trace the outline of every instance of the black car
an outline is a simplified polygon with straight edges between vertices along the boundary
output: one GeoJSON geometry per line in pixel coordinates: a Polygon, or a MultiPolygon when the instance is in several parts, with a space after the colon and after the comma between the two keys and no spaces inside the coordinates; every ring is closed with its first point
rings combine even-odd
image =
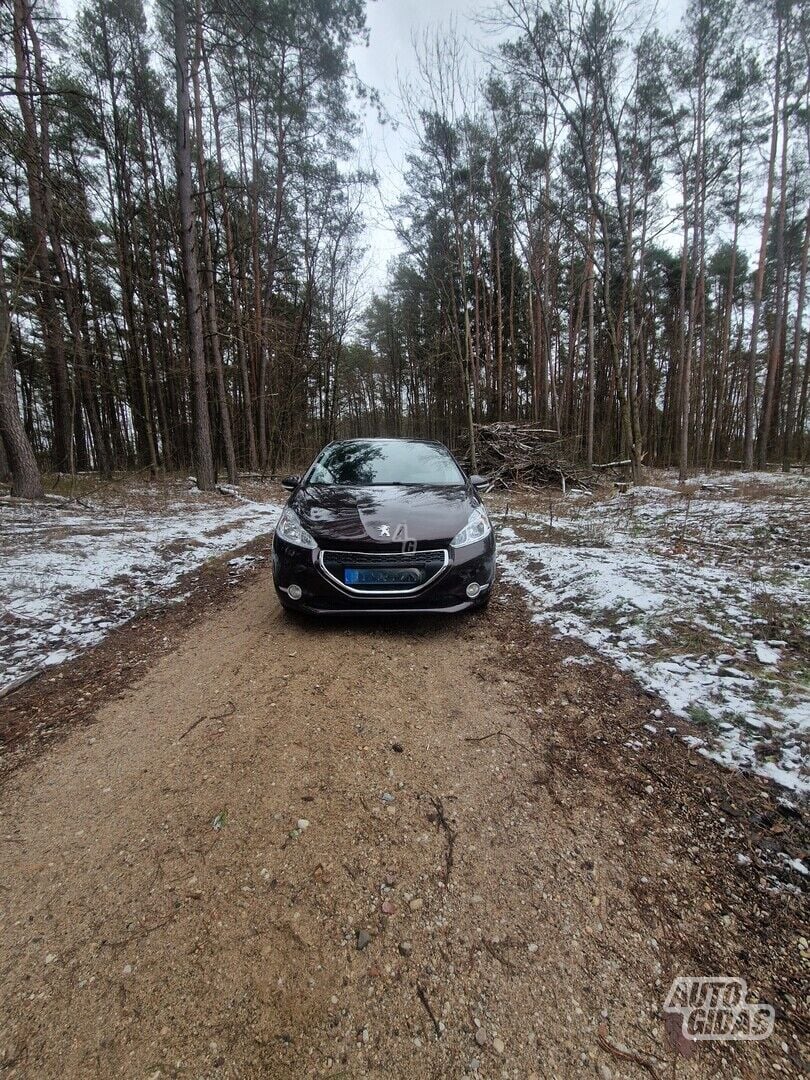
{"type": "Polygon", "coordinates": [[[282,482],[292,493],[278,523],[273,542],[273,576],[280,602],[285,608],[320,614],[358,612],[456,612],[485,605],[490,597],[495,571],[495,541],[490,521],[475,486],[485,483],[481,477],[467,477],[449,450],[437,441],[373,438],[340,440],[325,446],[303,477],[288,477],[282,482]]]}

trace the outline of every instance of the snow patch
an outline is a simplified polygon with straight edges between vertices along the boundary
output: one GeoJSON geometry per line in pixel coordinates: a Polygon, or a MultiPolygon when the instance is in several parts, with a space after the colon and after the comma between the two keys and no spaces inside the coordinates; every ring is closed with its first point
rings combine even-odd
{"type": "Polygon", "coordinates": [[[777,665],[780,658],[780,651],[763,642],[754,642],[753,646],[757,660],[762,664],[767,665],[777,665]]]}
{"type": "MultiPolygon", "coordinates": [[[[577,638],[664,699],[672,712],[690,721],[698,733],[690,738],[700,752],[726,765],[754,771],[802,795],[810,792],[807,764],[810,698],[796,661],[801,643],[770,640],[761,611],[764,602],[777,611],[806,605],[810,555],[807,538],[810,527],[810,478],[777,474],[696,477],[688,491],[663,483],[588,502],[557,497],[551,511],[513,512],[499,524],[496,509],[491,515],[497,528],[501,575],[528,594],[535,618],[563,636],[577,638]],[[759,483],[757,497],[747,496],[744,486],[759,483]]],[[[795,633],[804,637],[808,629],[800,624],[795,633]]]]}
{"type": "MultiPolygon", "coordinates": [[[[4,602],[0,614],[0,689],[41,668],[60,664],[85,647],[100,642],[112,629],[164,596],[183,575],[201,566],[206,560],[235,549],[264,534],[270,534],[282,508],[277,502],[256,502],[241,498],[217,505],[179,489],[175,498],[151,500],[155,488],[136,491],[145,508],[71,503],[61,510],[46,505],[0,502],[0,589],[4,602]]],[[[253,555],[230,561],[232,573],[246,568],[253,555]]]]}

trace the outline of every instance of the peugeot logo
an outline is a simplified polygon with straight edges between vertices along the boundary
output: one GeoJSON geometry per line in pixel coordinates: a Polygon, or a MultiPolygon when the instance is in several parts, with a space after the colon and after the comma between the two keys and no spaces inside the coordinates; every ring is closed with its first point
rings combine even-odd
{"type": "Polygon", "coordinates": [[[380,534],[381,537],[390,537],[391,533],[390,532],[390,525],[385,524],[379,526],[380,534]]]}

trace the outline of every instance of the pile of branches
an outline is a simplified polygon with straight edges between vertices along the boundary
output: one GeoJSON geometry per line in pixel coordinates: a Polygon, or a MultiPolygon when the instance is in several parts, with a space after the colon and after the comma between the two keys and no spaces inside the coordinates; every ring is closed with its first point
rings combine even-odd
{"type": "MultiPolygon", "coordinates": [[[[597,471],[577,462],[575,458],[577,445],[576,440],[561,438],[556,431],[531,422],[520,423],[499,422],[474,425],[477,473],[484,475],[492,481],[491,487],[524,487],[531,488],[552,484],[562,488],[575,487],[591,489],[597,486],[603,478],[597,471]]],[[[466,431],[459,441],[469,465],[469,438],[466,431]]]]}

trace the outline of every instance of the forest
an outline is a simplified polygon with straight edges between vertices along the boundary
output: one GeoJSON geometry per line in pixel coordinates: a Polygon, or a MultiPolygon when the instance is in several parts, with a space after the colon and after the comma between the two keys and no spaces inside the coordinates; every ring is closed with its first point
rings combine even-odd
{"type": "Polygon", "coordinates": [[[688,0],[679,27],[662,32],[651,4],[620,0],[502,0],[477,15],[475,46],[458,26],[428,29],[414,40],[413,74],[402,82],[395,122],[409,144],[399,199],[387,208],[400,244],[383,287],[370,291],[365,268],[368,208],[380,177],[358,165],[364,123],[384,108],[374,87],[359,80],[351,55],[368,35],[364,0],[125,0],[84,0],[69,14],[50,0],[3,0],[0,84],[0,472],[17,496],[41,496],[44,473],[142,471],[146,476],[191,469],[200,488],[301,463],[326,440],[354,434],[420,435],[473,445],[477,423],[532,420],[554,432],[585,465],[627,458],[637,476],[645,466],[676,465],[681,475],[722,466],[789,469],[807,461],[810,354],[807,271],[810,242],[810,6],[800,0],[688,0]]]}

